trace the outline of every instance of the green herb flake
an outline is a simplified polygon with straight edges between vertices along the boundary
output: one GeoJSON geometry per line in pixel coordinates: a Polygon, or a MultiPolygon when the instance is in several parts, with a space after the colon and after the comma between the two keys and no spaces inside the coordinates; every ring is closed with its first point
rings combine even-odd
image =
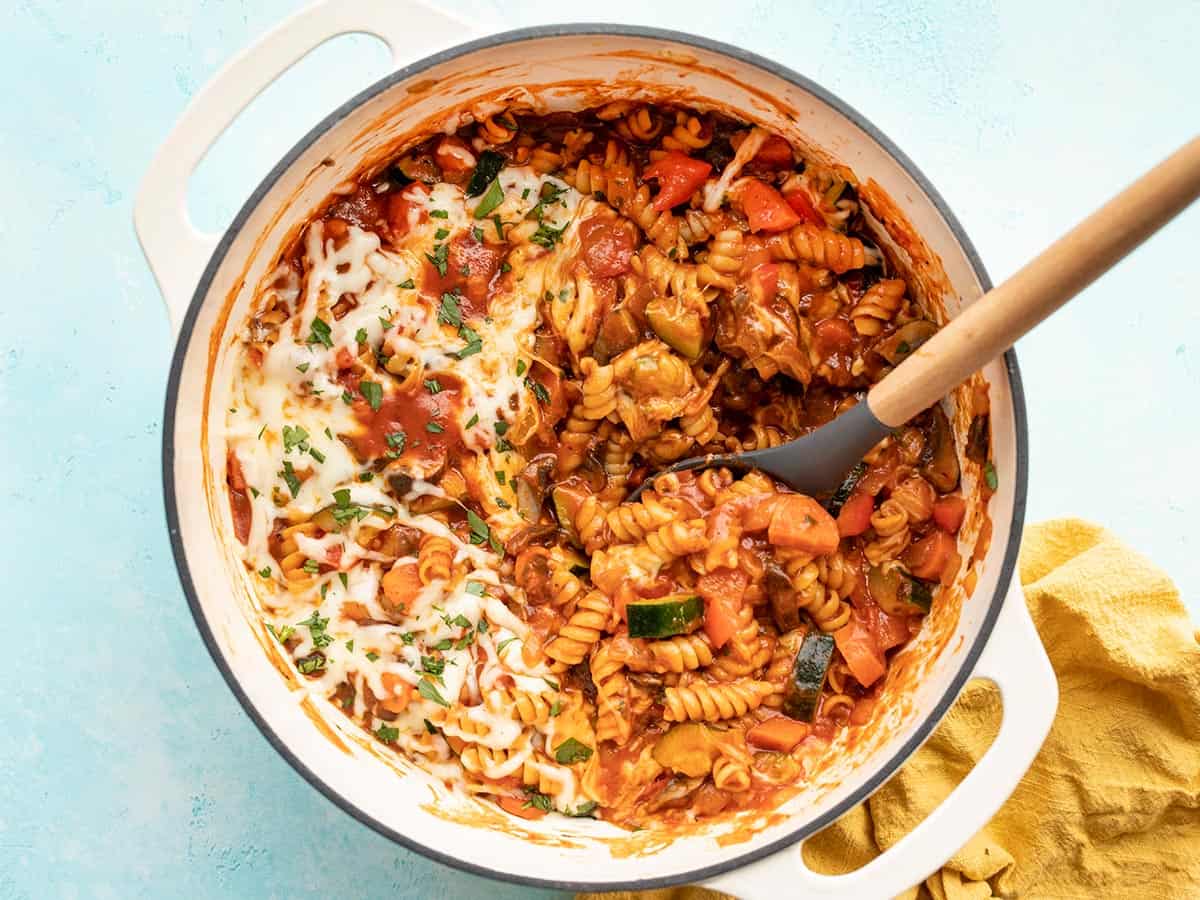
{"type": "Polygon", "coordinates": [[[348,390],[344,390],[341,396],[342,401],[347,405],[352,405],[354,401],[354,397],[348,390]]]}
{"type": "Polygon", "coordinates": [[[496,504],[500,509],[507,510],[511,508],[511,504],[502,498],[497,495],[494,499],[496,504]]]}
{"type": "Polygon", "coordinates": [[[485,586],[481,583],[472,581],[468,581],[465,586],[466,593],[476,596],[483,596],[485,592],[485,586]]]}
{"type": "Polygon", "coordinates": [[[382,328],[385,332],[393,327],[394,327],[393,323],[387,319],[379,316],[379,321],[382,328]]]}
{"type": "Polygon", "coordinates": [[[477,425],[479,421],[479,417],[478,413],[474,413],[468,422],[465,427],[469,429],[477,425]]]}
{"type": "Polygon", "coordinates": [[[549,392],[545,386],[540,382],[529,377],[524,380],[526,387],[530,389],[537,400],[541,403],[546,404],[550,403],[551,399],[549,392]]]}
{"type": "Polygon", "coordinates": [[[316,316],[312,323],[310,335],[307,340],[308,344],[320,343],[328,348],[333,348],[330,326],[322,319],[316,316]]]}
{"type": "Polygon", "coordinates": [[[509,424],[502,420],[497,420],[494,426],[495,431],[497,435],[504,435],[509,429],[509,424]]]}
{"type": "Polygon", "coordinates": [[[554,691],[560,691],[560,686],[557,682],[552,679],[547,677],[543,677],[543,681],[554,691]]]}
{"type": "Polygon", "coordinates": [[[989,460],[984,467],[984,475],[985,481],[989,489],[993,491],[997,490],[998,486],[998,478],[996,470],[993,463],[989,460]]]}
{"type": "Polygon", "coordinates": [[[374,733],[379,740],[385,743],[393,743],[398,739],[400,731],[397,727],[382,724],[374,733]]]}
{"type": "Polygon", "coordinates": [[[444,244],[440,244],[434,247],[433,254],[425,253],[426,258],[436,268],[440,275],[444,277],[447,273],[448,265],[448,246],[444,244]]]}
{"type": "Polygon", "coordinates": [[[509,262],[506,261],[501,264],[500,271],[503,275],[511,271],[512,267],[509,262]]]}
{"type": "Polygon", "coordinates": [[[257,439],[261,440],[267,428],[267,424],[264,424],[257,435],[257,439]]]}
{"type": "Polygon", "coordinates": [[[308,558],[302,566],[303,571],[310,574],[317,574],[319,571],[319,562],[308,558]]]}
{"type": "Polygon", "coordinates": [[[260,497],[260,493],[256,487],[250,486],[249,489],[253,497],[256,498],[260,497]]]}
{"type": "MultiPolygon", "coordinates": [[[[496,231],[498,240],[503,241],[505,237],[503,230],[503,222],[500,216],[497,214],[492,217],[492,222],[496,231]]],[[[502,271],[509,271],[507,270],[502,267],[502,271]]]]}
{"type": "Polygon", "coordinates": [[[442,697],[433,683],[426,678],[422,678],[418,684],[418,694],[422,697],[438,704],[445,708],[449,708],[450,704],[442,697]]]}
{"type": "Polygon", "coordinates": [[[374,651],[370,651],[365,654],[367,660],[371,662],[375,662],[380,658],[378,653],[374,651]]]}
{"type": "Polygon", "coordinates": [[[383,390],[381,384],[369,381],[361,381],[359,385],[359,391],[369,404],[372,410],[378,411],[382,404],[383,390]]]}
{"type": "Polygon", "coordinates": [[[443,674],[445,666],[445,661],[439,658],[422,655],[421,660],[422,670],[430,675],[439,676],[443,674]]]}
{"type": "Polygon", "coordinates": [[[553,810],[552,802],[550,797],[539,792],[526,789],[527,799],[524,806],[538,809],[545,812],[549,812],[553,810]]]}
{"type": "Polygon", "coordinates": [[[291,461],[285,460],[283,464],[283,471],[278,473],[286,483],[293,498],[297,498],[302,484],[296,475],[291,461]]]}
{"type": "Polygon", "coordinates": [[[497,645],[496,650],[497,654],[502,653],[505,647],[517,640],[515,636],[506,639],[502,641],[497,645]]]}
{"type": "Polygon", "coordinates": [[[474,226],[472,229],[472,234],[476,242],[482,244],[484,240],[484,232],[482,228],[478,226],[474,226]]]}
{"type": "Polygon", "coordinates": [[[354,639],[350,639],[345,642],[345,646],[348,652],[353,652],[354,648],[354,639]]]}
{"type": "Polygon", "coordinates": [[[438,380],[434,379],[428,379],[423,382],[424,386],[431,394],[435,395],[441,392],[443,388],[438,380]]]}
{"type": "Polygon", "coordinates": [[[559,764],[568,765],[587,761],[593,754],[594,750],[573,737],[568,739],[558,746],[555,751],[555,759],[559,764]]]}
{"type": "Polygon", "coordinates": [[[339,572],[338,576],[343,588],[348,590],[348,577],[347,573],[343,572],[339,572]]]}
{"type": "Polygon", "coordinates": [[[277,640],[281,644],[285,644],[294,634],[294,630],[292,626],[288,625],[283,625],[277,630],[271,623],[267,623],[266,626],[268,630],[277,640]]]}
{"type": "Polygon", "coordinates": [[[299,426],[294,427],[287,425],[283,425],[282,433],[284,452],[286,453],[298,447],[302,449],[309,436],[306,430],[299,426]]]}
{"type": "Polygon", "coordinates": [[[523,375],[527,368],[526,362],[522,359],[519,359],[516,365],[515,373],[519,377],[523,375]]]}
{"type": "Polygon", "coordinates": [[[444,240],[449,234],[449,230],[445,228],[438,228],[435,232],[434,236],[436,240],[444,240]]]}
{"type": "Polygon", "coordinates": [[[295,367],[299,372],[303,373],[307,373],[310,367],[310,363],[306,362],[295,367]]]}
{"type": "Polygon", "coordinates": [[[423,721],[424,726],[427,732],[432,735],[438,733],[438,729],[429,719],[425,718],[423,721]]]}
{"type": "Polygon", "coordinates": [[[580,804],[574,811],[566,813],[569,817],[593,817],[592,814],[598,807],[598,802],[594,800],[588,800],[580,804]]]}
{"type": "Polygon", "coordinates": [[[561,700],[556,699],[551,706],[549,712],[550,717],[556,717],[561,713],[563,706],[561,700]]]}
{"type": "Polygon", "coordinates": [[[476,167],[468,183],[465,193],[468,197],[478,196],[484,192],[490,183],[494,181],[506,162],[505,157],[496,151],[488,149],[483,151],[479,156],[476,167]]]}
{"type": "Polygon", "coordinates": [[[301,674],[307,675],[325,668],[326,664],[326,658],[320,654],[313,654],[309,656],[301,659],[297,663],[297,667],[301,674]]]}
{"type": "Polygon", "coordinates": [[[443,433],[445,429],[442,425],[436,422],[428,422],[425,427],[426,431],[433,433],[443,433]]]}
{"type": "Polygon", "coordinates": [[[429,212],[430,218],[443,219],[448,219],[448,211],[439,209],[436,209],[429,212]]]}
{"type": "Polygon", "coordinates": [[[325,455],[314,447],[310,447],[308,453],[318,463],[324,463],[326,459],[325,455]]]}
{"type": "Polygon", "coordinates": [[[415,283],[411,277],[402,282],[395,286],[399,289],[415,289],[415,283]]]}
{"type": "Polygon", "coordinates": [[[496,178],[490,184],[473,213],[475,220],[483,219],[490,215],[503,201],[503,190],[496,178]]]}
{"type": "Polygon", "coordinates": [[[474,512],[467,509],[467,521],[471,532],[470,541],[473,544],[480,545],[486,543],[491,536],[491,532],[487,523],[474,512]]]}

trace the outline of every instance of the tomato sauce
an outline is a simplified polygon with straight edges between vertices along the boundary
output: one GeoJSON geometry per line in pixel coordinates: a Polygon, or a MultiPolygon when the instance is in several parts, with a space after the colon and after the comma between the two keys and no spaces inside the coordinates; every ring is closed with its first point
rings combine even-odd
{"type": "Polygon", "coordinates": [[[498,279],[500,266],[508,245],[492,245],[476,241],[472,233],[455,236],[448,244],[444,274],[428,258],[424,259],[420,287],[423,294],[437,301],[446,292],[456,292],[459,297],[459,307],[464,318],[481,316],[487,313],[489,300],[498,279]]]}
{"type": "MultiPolygon", "coordinates": [[[[373,410],[365,397],[357,396],[353,404],[354,413],[363,428],[357,434],[347,436],[357,456],[362,460],[378,459],[397,449],[398,434],[403,433],[403,447],[397,459],[417,464],[422,468],[435,468],[445,463],[451,452],[463,449],[463,437],[457,421],[462,402],[462,383],[456,376],[446,373],[437,373],[436,378],[442,389],[435,395],[422,385],[412,391],[385,395],[378,410],[373,410]]],[[[353,392],[358,393],[356,383],[353,392]]]]}
{"type": "Polygon", "coordinates": [[[582,258],[589,271],[595,276],[604,277],[618,276],[629,271],[635,241],[628,228],[616,222],[596,216],[581,221],[579,228],[582,258]]]}
{"type": "Polygon", "coordinates": [[[339,218],[366,230],[375,230],[385,218],[385,209],[384,198],[368,184],[360,184],[354,192],[334,201],[326,212],[327,218],[339,218]]]}
{"type": "Polygon", "coordinates": [[[252,512],[251,501],[247,494],[247,488],[239,460],[230,448],[227,452],[227,471],[226,478],[232,516],[236,537],[243,545],[247,544],[252,521],[252,512]]]}

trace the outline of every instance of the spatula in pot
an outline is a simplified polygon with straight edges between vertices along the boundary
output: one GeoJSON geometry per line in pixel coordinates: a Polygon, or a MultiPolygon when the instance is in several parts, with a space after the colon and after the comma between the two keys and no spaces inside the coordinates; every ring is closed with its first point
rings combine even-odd
{"type": "MultiPolygon", "coordinates": [[[[933,404],[1094,281],[1200,196],[1200,138],[1195,138],[1136,181],[1009,278],[969,306],[870,389],[864,401],[808,435],[772,448],[732,454],[714,454],[686,459],[664,470],[668,472],[716,466],[761,470],[802,493],[820,496],[833,492],[868,450],[894,429],[933,404]]],[[[647,478],[629,499],[635,499],[661,472],[647,478]]]]}

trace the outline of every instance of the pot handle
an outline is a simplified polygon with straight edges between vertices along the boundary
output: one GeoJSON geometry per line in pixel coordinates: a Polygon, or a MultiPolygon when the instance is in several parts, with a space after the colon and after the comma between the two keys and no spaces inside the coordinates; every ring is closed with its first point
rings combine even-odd
{"type": "Polygon", "coordinates": [[[951,794],[908,835],[862,868],[843,875],[823,875],[812,871],[804,864],[800,846],[794,846],[764,859],[704,882],[705,886],[749,900],[780,897],[782,891],[797,897],[891,898],[918,883],[943,864],[964,842],[985,826],[1017,786],[1045,740],[1054,718],[1058,697],[1057,680],[1027,610],[1020,585],[1014,577],[994,629],[973,674],[994,681],[1002,694],[1003,716],[997,736],[983,756],[951,794]]]}
{"type": "Polygon", "coordinates": [[[329,39],[345,33],[368,33],[383,39],[391,49],[397,67],[436,50],[476,35],[476,28],[419,0],[322,0],[294,14],[229,61],[194,97],[151,161],[138,191],[134,209],[135,231],[165,300],[172,329],[177,334],[197,283],[221,236],[202,232],[191,223],[187,210],[187,190],[191,173],[212,144],[255,97],[298,60],[329,39]]]}

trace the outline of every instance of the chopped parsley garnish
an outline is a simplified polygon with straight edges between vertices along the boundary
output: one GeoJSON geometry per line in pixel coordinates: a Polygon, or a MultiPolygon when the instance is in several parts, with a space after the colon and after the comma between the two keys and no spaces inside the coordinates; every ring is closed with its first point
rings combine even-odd
{"type": "Polygon", "coordinates": [[[998,486],[998,477],[993,463],[989,460],[984,467],[984,475],[985,481],[990,490],[995,491],[998,486]]]}
{"type": "Polygon", "coordinates": [[[439,209],[436,209],[429,212],[430,218],[444,219],[448,219],[448,211],[439,209]]]}
{"type": "Polygon", "coordinates": [[[258,498],[260,496],[260,492],[254,487],[250,485],[249,489],[251,493],[254,498],[258,498]]]}
{"type": "Polygon", "coordinates": [[[510,263],[505,261],[501,264],[500,271],[502,273],[507,273],[511,271],[512,267],[510,263]]]}
{"type": "Polygon", "coordinates": [[[551,798],[545,794],[526,788],[527,799],[524,807],[532,807],[545,812],[550,812],[553,808],[551,798]]]}
{"type": "Polygon", "coordinates": [[[343,572],[339,572],[338,575],[340,581],[344,589],[348,587],[348,577],[347,573],[343,572]]]}
{"type": "Polygon", "coordinates": [[[516,365],[515,373],[518,377],[524,374],[527,367],[525,362],[523,359],[519,359],[516,365]]]}
{"type": "Polygon", "coordinates": [[[389,320],[383,317],[379,317],[379,321],[382,328],[385,332],[393,327],[394,327],[393,323],[389,320]]]}
{"type": "Polygon", "coordinates": [[[542,679],[552,690],[556,691],[560,691],[560,686],[557,682],[552,679],[547,677],[543,677],[542,679]]]}
{"type": "Polygon", "coordinates": [[[302,567],[303,571],[310,574],[317,574],[319,571],[319,563],[315,560],[309,559],[305,561],[302,567]]]}
{"type": "Polygon", "coordinates": [[[406,645],[410,645],[414,643],[415,639],[415,634],[412,632],[405,632],[400,635],[402,642],[406,645]]]}
{"type": "Polygon", "coordinates": [[[318,463],[324,463],[326,459],[325,455],[320,451],[313,447],[309,447],[308,451],[311,457],[318,463]]]}
{"type": "Polygon", "coordinates": [[[362,395],[368,402],[372,410],[378,411],[381,408],[383,392],[381,384],[369,381],[361,381],[359,385],[359,390],[362,395]]]}
{"type": "Polygon", "coordinates": [[[485,586],[481,583],[472,581],[468,581],[465,586],[465,591],[469,594],[476,596],[483,596],[485,591],[485,586]]]}
{"type": "Polygon", "coordinates": [[[445,430],[443,426],[436,422],[428,422],[425,427],[428,432],[433,433],[441,433],[445,430]]]}
{"type": "Polygon", "coordinates": [[[310,367],[310,363],[306,362],[295,367],[298,371],[302,373],[306,373],[310,367]]]}
{"type": "Polygon", "coordinates": [[[341,396],[341,398],[346,405],[352,405],[354,401],[353,395],[347,390],[344,390],[341,396]]]}
{"type": "Polygon", "coordinates": [[[496,648],[497,654],[500,654],[508,645],[517,640],[516,636],[505,639],[498,644],[496,648]]]}
{"type": "Polygon", "coordinates": [[[906,355],[911,352],[911,348],[909,344],[905,341],[901,341],[897,346],[897,353],[902,355],[906,355]]]}
{"type": "Polygon", "coordinates": [[[569,817],[590,817],[598,806],[598,802],[594,800],[588,800],[580,804],[574,811],[566,813],[569,817]]]}
{"type": "Polygon", "coordinates": [[[587,761],[593,754],[594,750],[573,737],[568,739],[558,746],[555,751],[555,759],[559,764],[566,765],[587,761]]]}
{"type": "Polygon", "coordinates": [[[418,684],[418,694],[422,697],[438,704],[444,707],[448,708],[450,704],[441,696],[434,684],[426,678],[422,678],[418,684]]]}
{"type": "Polygon", "coordinates": [[[310,336],[306,339],[308,344],[320,343],[328,348],[333,348],[330,326],[322,319],[316,316],[312,323],[310,336]]]}
{"type": "Polygon", "coordinates": [[[267,428],[267,424],[264,424],[257,435],[257,439],[261,440],[267,428]]]}
{"type": "Polygon", "coordinates": [[[426,729],[429,734],[438,734],[438,729],[428,718],[423,719],[423,723],[426,729]]]}
{"type": "Polygon", "coordinates": [[[434,247],[433,254],[427,253],[424,255],[443,277],[447,274],[448,264],[448,246],[445,244],[440,244],[434,247]]]}
{"type": "Polygon", "coordinates": [[[466,196],[472,197],[481,195],[495,179],[505,164],[505,157],[496,151],[488,149],[482,152],[479,156],[477,164],[465,192],[466,196]]]}
{"type": "Polygon", "coordinates": [[[497,495],[494,499],[495,502],[500,509],[506,510],[511,508],[511,504],[502,498],[497,495]]]}
{"type": "Polygon", "coordinates": [[[328,439],[333,440],[333,435],[329,427],[325,427],[324,433],[328,439]]]}
{"type": "Polygon", "coordinates": [[[272,569],[269,567],[265,567],[257,572],[261,577],[266,578],[270,578],[272,575],[272,569]]]}
{"type": "Polygon", "coordinates": [[[296,475],[291,461],[285,460],[283,464],[283,471],[278,473],[284,480],[294,498],[298,496],[301,485],[300,479],[296,475]]]}
{"type": "Polygon", "coordinates": [[[509,424],[502,420],[497,420],[494,426],[495,431],[497,435],[503,435],[509,430],[509,424]]]}
{"type": "MultiPolygon", "coordinates": [[[[501,218],[498,214],[492,217],[492,222],[496,231],[498,239],[504,241],[503,222],[501,218]]],[[[503,265],[502,267],[502,271],[508,271],[503,265]]]]}
{"type": "Polygon", "coordinates": [[[423,382],[425,387],[431,394],[436,395],[442,391],[442,387],[437,379],[428,379],[423,382]]]}
{"type": "Polygon", "coordinates": [[[354,647],[354,640],[350,639],[345,642],[345,646],[348,651],[353,653],[354,647]]]}
{"type": "Polygon", "coordinates": [[[319,648],[325,647],[333,642],[333,637],[327,634],[325,630],[329,621],[328,617],[323,618],[319,616],[319,611],[315,609],[308,618],[295,624],[299,627],[308,627],[314,645],[319,648]]]}
{"type": "Polygon", "coordinates": [[[530,241],[551,250],[557,242],[561,239],[566,227],[556,229],[547,225],[541,224],[535,233],[530,237],[530,241]]]}
{"type": "Polygon", "coordinates": [[[423,671],[434,676],[440,676],[444,673],[445,661],[439,658],[421,655],[421,662],[423,671]]]}
{"type": "Polygon", "coordinates": [[[375,662],[380,658],[378,653],[374,651],[370,651],[365,654],[368,661],[375,662]]]}
{"type": "Polygon", "coordinates": [[[502,486],[506,485],[507,480],[507,476],[505,470],[498,470],[495,474],[496,482],[502,486]]]}
{"type": "Polygon", "coordinates": [[[556,717],[561,713],[563,706],[562,701],[557,699],[552,704],[549,711],[550,717],[556,717]]]}
{"type": "Polygon", "coordinates": [[[483,243],[484,239],[484,233],[482,228],[478,226],[474,226],[472,229],[472,235],[477,243],[483,243]]]}
{"type": "Polygon", "coordinates": [[[400,731],[397,727],[381,724],[379,728],[375,731],[375,736],[381,741],[385,743],[393,743],[398,739],[400,731]]]}
{"type": "Polygon", "coordinates": [[[480,336],[473,330],[465,325],[461,325],[459,329],[459,335],[466,342],[465,346],[453,354],[458,359],[464,359],[472,355],[480,353],[482,349],[482,342],[480,336]]]}
{"type": "Polygon", "coordinates": [[[267,623],[266,627],[273,636],[277,639],[280,644],[285,644],[294,634],[294,630],[292,626],[288,625],[283,625],[277,630],[271,623],[267,623]]]}
{"type": "Polygon", "coordinates": [[[449,234],[449,230],[444,228],[440,228],[435,231],[435,240],[444,240],[449,234]]]}
{"type": "Polygon", "coordinates": [[[548,404],[551,400],[549,392],[545,386],[540,382],[535,380],[530,377],[526,377],[524,384],[533,392],[536,399],[543,404],[548,404]]]}
{"type": "Polygon", "coordinates": [[[490,529],[486,522],[473,511],[467,510],[467,521],[471,532],[469,540],[471,544],[480,545],[488,542],[491,537],[490,529]]]}
{"type": "Polygon", "coordinates": [[[396,285],[398,289],[414,289],[415,285],[413,280],[411,277],[402,282],[396,285]]]}
{"type": "Polygon", "coordinates": [[[476,220],[483,219],[490,215],[503,201],[503,190],[499,183],[498,179],[491,182],[480,202],[474,211],[473,215],[476,220]]]}
{"type": "Polygon", "coordinates": [[[474,413],[468,422],[465,427],[469,429],[477,425],[479,421],[479,417],[478,413],[474,413]]]}
{"type": "Polygon", "coordinates": [[[306,675],[324,669],[326,665],[326,660],[324,656],[320,654],[312,654],[310,656],[300,659],[297,664],[298,669],[301,673],[306,675]]]}
{"type": "Polygon", "coordinates": [[[302,427],[284,425],[282,431],[284,453],[288,452],[297,447],[305,449],[303,445],[309,436],[306,430],[302,427]]]}
{"type": "Polygon", "coordinates": [[[445,651],[451,649],[453,642],[450,638],[446,638],[431,646],[434,651],[445,651]]]}
{"type": "Polygon", "coordinates": [[[464,264],[460,267],[459,271],[462,276],[467,277],[471,275],[471,270],[469,264],[464,264]]]}
{"type": "Polygon", "coordinates": [[[343,488],[333,492],[335,504],[331,512],[338,526],[343,526],[349,522],[355,520],[361,521],[374,512],[389,518],[395,515],[395,508],[377,505],[371,506],[364,506],[352,502],[349,489],[343,488]]]}
{"type": "Polygon", "coordinates": [[[390,458],[394,459],[399,457],[404,451],[406,444],[406,433],[402,430],[391,432],[385,436],[385,440],[389,449],[386,454],[390,458]]]}
{"type": "Polygon", "coordinates": [[[452,292],[443,293],[437,317],[438,322],[457,328],[462,326],[462,318],[457,296],[452,292]]]}
{"type": "Polygon", "coordinates": [[[530,194],[530,190],[528,187],[523,190],[521,197],[522,200],[528,199],[530,194]]]}

